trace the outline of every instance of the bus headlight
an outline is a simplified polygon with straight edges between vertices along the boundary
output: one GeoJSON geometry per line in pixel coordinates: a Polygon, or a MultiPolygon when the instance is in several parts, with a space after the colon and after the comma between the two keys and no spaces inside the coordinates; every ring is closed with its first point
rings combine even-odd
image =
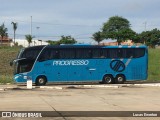
{"type": "Polygon", "coordinates": [[[23,75],[18,75],[14,77],[15,80],[18,79],[24,78],[21,76],[23,75]]]}
{"type": "Polygon", "coordinates": [[[27,76],[22,77],[25,79],[27,79],[27,76]]]}

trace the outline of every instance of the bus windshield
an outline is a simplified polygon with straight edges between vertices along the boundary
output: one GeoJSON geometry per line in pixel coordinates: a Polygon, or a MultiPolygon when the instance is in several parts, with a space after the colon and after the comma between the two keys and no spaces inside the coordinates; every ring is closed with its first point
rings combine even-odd
{"type": "Polygon", "coordinates": [[[16,60],[15,60],[11,63],[14,64],[14,74],[22,73],[31,71],[31,70],[36,59],[40,52],[44,46],[37,46],[33,47],[25,48],[21,49],[21,50],[18,55],[16,60]]]}
{"type": "Polygon", "coordinates": [[[34,60],[28,59],[19,59],[21,60],[17,60],[14,65],[14,74],[17,74],[31,71],[32,67],[34,63],[34,60]]]}
{"type": "Polygon", "coordinates": [[[23,58],[35,60],[37,57],[41,49],[22,49],[19,54],[18,57],[19,58],[23,58]]]}

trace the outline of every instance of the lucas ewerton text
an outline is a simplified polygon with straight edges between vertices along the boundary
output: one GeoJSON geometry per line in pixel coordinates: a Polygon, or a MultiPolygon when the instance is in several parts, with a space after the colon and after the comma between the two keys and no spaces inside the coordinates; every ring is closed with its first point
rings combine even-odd
{"type": "Polygon", "coordinates": [[[133,117],[157,117],[159,115],[156,113],[147,113],[143,112],[145,113],[133,113],[133,117]]]}

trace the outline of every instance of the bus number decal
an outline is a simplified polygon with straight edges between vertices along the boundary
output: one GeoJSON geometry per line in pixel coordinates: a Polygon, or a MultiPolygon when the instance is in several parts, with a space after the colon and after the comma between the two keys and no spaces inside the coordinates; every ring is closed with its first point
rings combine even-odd
{"type": "Polygon", "coordinates": [[[87,60],[60,60],[56,61],[53,61],[53,66],[75,66],[88,65],[89,63],[89,61],[87,60]]]}
{"type": "Polygon", "coordinates": [[[121,72],[125,70],[125,65],[122,61],[118,60],[113,60],[110,64],[111,69],[117,72],[121,72]]]}

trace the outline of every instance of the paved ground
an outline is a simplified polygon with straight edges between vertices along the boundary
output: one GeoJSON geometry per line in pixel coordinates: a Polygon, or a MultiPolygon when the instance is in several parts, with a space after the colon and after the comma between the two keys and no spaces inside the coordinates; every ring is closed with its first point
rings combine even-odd
{"type": "MultiPolygon", "coordinates": [[[[159,120],[159,117],[130,117],[132,118],[126,117],[104,117],[100,116],[96,117],[91,117],[100,112],[95,113],[91,112],[86,113],[91,116],[89,117],[83,116],[84,112],[83,111],[156,111],[160,111],[160,90],[159,84],[152,84],[138,85],[140,84],[135,85],[131,84],[121,85],[100,85],[50,85],[45,87],[37,88],[33,88],[32,90],[26,89],[26,86],[20,85],[22,86],[12,85],[0,85],[0,111],[52,111],[60,117],[50,117],[34,118],[38,120],[45,119],[50,119],[61,120],[65,119],[70,120],[80,119],[84,120],[93,119],[106,120],[104,119],[117,120],[138,120],[136,119],[143,120],[159,120]],[[60,113],[62,111],[82,111],[75,114],[82,114],[83,117],[67,117],[60,113]]],[[[19,120],[23,118],[11,118],[19,120]]],[[[24,118],[28,120],[32,118],[24,118]]],[[[5,118],[0,118],[1,119],[7,119],[5,118]]]]}

